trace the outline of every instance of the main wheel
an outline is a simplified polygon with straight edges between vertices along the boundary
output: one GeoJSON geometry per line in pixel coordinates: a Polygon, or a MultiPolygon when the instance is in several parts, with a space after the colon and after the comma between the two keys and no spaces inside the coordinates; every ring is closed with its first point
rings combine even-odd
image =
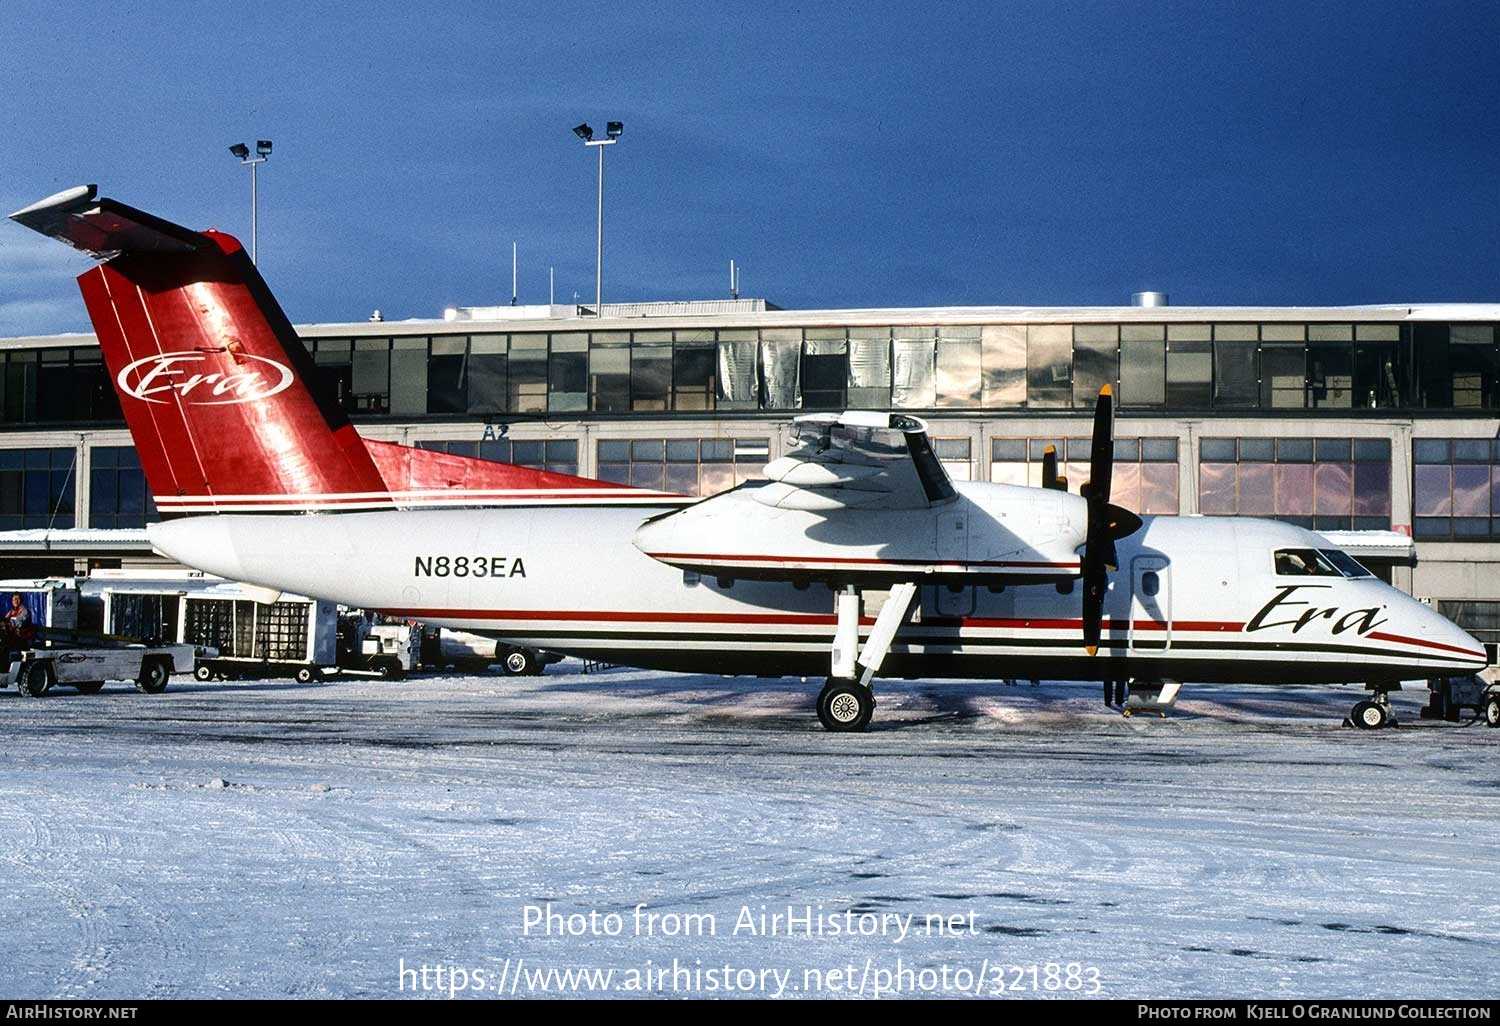
{"type": "Polygon", "coordinates": [[[194,671],[194,675],[197,680],[205,682],[212,680],[215,675],[215,671],[213,667],[210,663],[203,662],[196,665],[194,671]]]}
{"type": "Polygon", "coordinates": [[[870,722],[875,706],[872,690],[853,681],[830,678],[818,696],[817,709],[819,720],[826,729],[833,732],[859,732],[864,730],[870,722]]]}
{"type": "Polygon", "coordinates": [[[536,672],[537,666],[537,660],[535,654],[528,649],[520,648],[513,648],[505,653],[502,662],[507,675],[530,675],[536,672]]]}
{"type": "Polygon", "coordinates": [[[21,694],[34,698],[42,696],[56,683],[56,672],[50,661],[46,660],[32,663],[22,669],[18,676],[17,687],[21,694]]]}
{"type": "Polygon", "coordinates": [[[295,680],[300,683],[305,684],[313,682],[318,675],[312,666],[303,666],[298,668],[295,674],[295,680]]]}
{"type": "Polygon", "coordinates": [[[136,682],[138,690],[147,694],[158,694],[166,689],[170,675],[170,665],[160,658],[149,658],[143,662],[140,676],[136,682]]]}
{"type": "Polygon", "coordinates": [[[1385,707],[1381,704],[1371,700],[1363,700],[1355,705],[1351,713],[1351,720],[1357,727],[1367,730],[1372,730],[1384,727],[1388,721],[1388,714],[1385,707]]]}
{"type": "Polygon", "coordinates": [[[104,686],[105,681],[91,681],[89,682],[79,682],[74,685],[77,691],[82,694],[92,695],[100,692],[104,686]]]}
{"type": "Polygon", "coordinates": [[[1500,695],[1490,695],[1484,703],[1482,710],[1484,719],[1487,726],[1493,728],[1500,728],[1500,695]]]}

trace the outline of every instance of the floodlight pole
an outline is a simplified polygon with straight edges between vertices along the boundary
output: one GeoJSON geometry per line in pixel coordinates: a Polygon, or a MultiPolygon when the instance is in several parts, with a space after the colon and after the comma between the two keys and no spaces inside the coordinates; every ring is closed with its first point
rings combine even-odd
{"type": "Polygon", "coordinates": [[[604,147],[616,143],[623,129],[622,122],[609,122],[607,128],[607,138],[594,139],[592,129],[585,123],[574,129],[575,134],[583,141],[586,146],[598,148],[598,186],[596,232],[596,316],[602,316],[602,240],[604,184],[604,147]]]}
{"type": "Polygon", "coordinates": [[[615,143],[618,139],[612,138],[596,140],[586,140],[584,145],[598,149],[598,188],[596,234],[596,316],[602,315],[602,244],[604,188],[604,147],[615,143]]]}
{"type": "Polygon", "coordinates": [[[252,185],[252,263],[258,264],[258,182],[257,177],[258,165],[265,158],[259,158],[250,162],[252,185]]]}
{"type": "Polygon", "coordinates": [[[229,147],[231,153],[239,159],[242,164],[250,166],[252,183],[252,263],[258,263],[258,165],[267,161],[271,151],[271,143],[266,140],[257,140],[255,156],[251,158],[249,147],[242,143],[229,147]]]}

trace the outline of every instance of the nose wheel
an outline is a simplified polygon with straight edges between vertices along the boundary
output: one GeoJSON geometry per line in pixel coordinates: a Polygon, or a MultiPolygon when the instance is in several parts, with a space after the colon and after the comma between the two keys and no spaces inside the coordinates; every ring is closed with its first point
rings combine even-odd
{"type": "Polygon", "coordinates": [[[1373,730],[1396,726],[1397,722],[1386,689],[1376,689],[1372,698],[1360,701],[1354,705],[1347,722],[1360,729],[1373,730]]]}
{"type": "Polygon", "coordinates": [[[872,717],[876,704],[872,690],[856,681],[830,677],[817,698],[817,714],[824,728],[832,732],[860,732],[866,729],[872,717]]]}

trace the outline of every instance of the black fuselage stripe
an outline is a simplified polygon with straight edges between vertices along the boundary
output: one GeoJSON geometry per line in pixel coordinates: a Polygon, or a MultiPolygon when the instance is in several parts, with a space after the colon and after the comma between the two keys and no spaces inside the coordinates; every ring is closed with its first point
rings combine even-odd
{"type": "MultiPolygon", "coordinates": [[[[1452,655],[1394,649],[1300,642],[1191,641],[1174,639],[1170,647],[1130,646],[1125,640],[1102,641],[1101,649],[1122,652],[1134,657],[1153,658],[1186,652],[1303,653],[1335,654],[1374,657],[1391,661],[1421,660],[1426,663],[1445,662],[1460,666],[1474,665],[1474,660],[1452,655]]],[[[559,638],[597,643],[589,647],[603,646],[618,642],[658,641],[681,644],[695,642],[764,644],[767,639],[742,633],[714,632],[694,632],[555,630],[536,627],[512,630],[492,625],[485,628],[507,639],[521,641],[538,638],[559,638]]],[[[962,647],[988,649],[1058,648],[1082,643],[1074,638],[1013,638],[898,635],[892,646],[897,649],[912,646],[955,649],[962,647]]],[[[777,634],[776,642],[823,646],[829,644],[832,634],[827,633],[801,635],[777,634]]]]}

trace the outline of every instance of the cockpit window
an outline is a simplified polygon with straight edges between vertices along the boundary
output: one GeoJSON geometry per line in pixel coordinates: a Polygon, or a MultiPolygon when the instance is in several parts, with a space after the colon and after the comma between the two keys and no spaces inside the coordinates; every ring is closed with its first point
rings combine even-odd
{"type": "Polygon", "coordinates": [[[1355,579],[1359,578],[1374,577],[1373,573],[1344,551],[1336,549],[1318,550],[1346,577],[1355,579]]]}
{"type": "Polygon", "coordinates": [[[1276,551],[1274,557],[1275,571],[1278,576],[1313,576],[1336,577],[1342,576],[1339,570],[1329,558],[1317,550],[1309,549],[1284,549],[1276,551]]]}

